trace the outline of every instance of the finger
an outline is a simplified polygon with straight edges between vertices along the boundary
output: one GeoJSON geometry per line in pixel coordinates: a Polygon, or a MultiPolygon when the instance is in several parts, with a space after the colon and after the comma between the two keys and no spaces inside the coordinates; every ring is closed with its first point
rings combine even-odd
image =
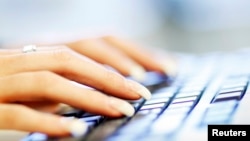
{"type": "Polygon", "coordinates": [[[144,87],[138,83],[126,79],[121,75],[105,68],[101,65],[88,58],[81,55],[67,48],[62,48],[60,49],[52,50],[40,52],[35,52],[25,53],[14,55],[2,56],[0,59],[0,66],[5,66],[5,69],[0,69],[0,76],[18,73],[21,72],[46,70],[54,72],[74,81],[93,87],[97,89],[106,93],[111,94],[118,97],[129,99],[137,99],[141,97],[141,96],[147,99],[151,96],[150,92],[144,87]]]}
{"type": "Polygon", "coordinates": [[[91,58],[100,63],[110,65],[124,75],[126,76],[130,75],[137,80],[142,82],[145,77],[145,71],[143,67],[141,66],[136,62],[130,58],[125,54],[116,48],[111,47],[103,41],[94,39],[86,39],[88,40],[83,40],[75,42],[69,43],[68,46],[74,50],[91,58]]]}
{"type": "Polygon", "coordinates": [[[56,102],[46,101],[30,101],[28,102],[24,100],[23,101],[19,101],[14,103],[24,105],[36,110],[49,113],[58,113],[56,112],[60,111],[60,104],[56,102]]]}
{"type": "Polygon", "coordinates": [[[65,136],[70,134],[76,136],[77,136],[81,135],[85,133],[87,129],[87,124],[82,121],[76,120],[64,120],[62,117],[50,114],[43,113],[35,111],[29,108],[22,105],[14,104],[0,104],[0,116],[0,129],[12,129],[25,131],[32,132],[39,132],[44,133],[51,136],[65,136]],[[42,122],[42,124],[38,124],[42,122]]]}
{"type": "MultiPolygon", "coordinates": [[[[3,55],[10,55],[21,54],[22,52],[22,48],[18,49],[14,48],[15,49],[0,49],[0,53],[1,57],[3,55]]],[[[37,51],[41,52],[51,50],[59,49],[62,47],[58,46],[42,46],[44,47],[39,47],[38,46],[37,51]]]]}
{"type": "Polygon", "coordinates": [[[0,55],[8,55],[17,53],[17,49],[0,49],[0,55]]]}
{"type": "Polygon", "coordinates": [[[36,101],[40,100],[46,101],[44,100],[52,101],[60,103],[64,103],[80,109],[82,109],[88,112],[93,113],[109,116],[114,116],[116,117],[124,115],[131,116],[134,114],[134,109],[128,102],[121,100],[117,98],[110,97],[97,91],[80,87],[62,77],[50,72],[36,72],[34,73],[25,73],[17,74],[9,76],[2,77],[0,80],[0,91],[1,89],[0,97],[1,103],[20,101],[22,100],[27,101],[32,101],[32,100],[36,101]]]}
{"type": "Polygon", "coordinates": [[[164,73],[166,73],[165,72],[167,68],[152,58],[152,54],[149,54],[151,53],[145,51],[145,49],[141,48],[137,45],[125,40],[123,40],[119,38],[112,36],[106,36],[102,38],[105,42],[121,50],[125,53],[130,57],[146,68],[148,70],[154,71],[158,71],[164,73]]]}

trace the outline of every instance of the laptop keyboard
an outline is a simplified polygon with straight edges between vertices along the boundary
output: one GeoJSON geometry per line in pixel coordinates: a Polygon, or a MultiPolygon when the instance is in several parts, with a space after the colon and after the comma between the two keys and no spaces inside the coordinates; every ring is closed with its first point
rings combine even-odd
{"type": "MultiPolygon", "coordinates": [[[[89,127],[88,132],[84,137],[79,138],[79,140],[98,140],[115,141],[123,139],[124,140],[135,140],[139,138],[145,138],[151,134],[163,134],[170,137],[175,135],[176,131],[180,129],[185,121],[198,103],[209,85],[213,82],[215,75],[211,70],[217,69],[210,64],[215,62],[208,61],[206,57],[200,64],[195,63],[196,71],[189,71],[187,67],[180,77],[172,78],[166,77],[154,72],[147,72],[147,79],[141,83],[150,90],[152,94],[152,98],[149,100],[140,99],[135,101],[129,101],[134,107],[136,111],[135,115],[132,117],[124,117],[115,119],[89,113],[87,113],[78,109],[74,109],[62,114],[64,116],[70,118],[78,118],[87,122],[89,127]]],[[[197,124],[201,127],[208,124],[221,123],[229,123],[234,112],[237,107],[239,102],[244,95],[249,82],[249,75],[235,75],[231,76],[227,76],[222,82],[219,88],[213,97],[205,111],[202,120],[197,124]]],[[[49,140],[49,138],[45,135],[37,133],[33,133],[25,140],[49,140]]],[[[54,141],[58,139],[50,139],[54,141]]]]}

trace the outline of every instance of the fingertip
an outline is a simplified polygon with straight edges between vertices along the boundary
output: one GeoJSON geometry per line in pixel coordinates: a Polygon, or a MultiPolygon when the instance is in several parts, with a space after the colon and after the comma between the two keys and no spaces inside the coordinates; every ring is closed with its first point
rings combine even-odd
{"type": "Polygon", "coordinates": [[[125,101],[114,97],[109,97],[109,103],[112,108],[118,111],[124,115],[129,117],[134,115],[135,111],[134,107],[132,105],[125,101]]]}
{"type": "Polygon", "coordinates": [[[146,70],[141,66],[137,65],[132,67],[131,68],[129,74],[132,78],[133,79],[139,82],[143,82],[145,80],[146,76],[146,70]]]}
{"type": "Polygon", "coordinates": [[[146,99],[147,100],[149,100],[151,97],[151,92],[145,87],[139,83],[135,81],[127,79],[128,88],[134,92],[138,95],[146,99]]]}
{"type": "Polygon", "coordinates": [[[177,67],[177,63],[173,61],[171,61],[171,60],[166,62],[162,65],[163,71],[167,76],[174,77],[177,75],[177,70],[178,72],[177,67]]]}
{"type": "Polygon", "coordinates": [[[87,123],[85,121],[73,118],[68,118],[62,117],[60,120],[60,122],[63,128],[69,132],[72,136],[76,137],[84,135],[87,131],[88,127],[87,123]]]}

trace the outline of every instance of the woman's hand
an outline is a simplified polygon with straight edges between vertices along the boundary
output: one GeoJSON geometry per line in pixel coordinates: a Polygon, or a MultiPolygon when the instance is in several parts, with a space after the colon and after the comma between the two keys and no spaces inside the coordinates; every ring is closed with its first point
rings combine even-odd
{"type": "Polygon", "coordinates": [[[105,36],[100,38],[86,39],[69,43],[66,43],[70,48],[78,52],[91,58],[100,63],[108,65],[114,68],[118,71],[125,76],[130,76],[139,82],[144,80],[146,71],[157,71],[157,72],[169,75],[175,75],[176,68],[175,64],[175,60],[169,56],[166,56],[166,52],[161,56],[157,54],[158,56],[152,52],[147,51],[146,49],[139,46],[133,43],[117,37],[113,36],[105,36]],[[164,57],[160,59],[156,59],[155,57],[164,57]]]}
{"type": "MultiPolygon", "coordinates": [[[[83,109],[88,112],[115,117],[123,115],[132,116],[134,112],[134,108],[125,101],[114,97],[118,97],[126,99],[139,99],[141,96],[147,99],[150,98],[150,92],[144,87],[133,81],[125,79],[122,75],[106,69],[101,65],[63,46],[56,47],[43,47],[36,52],[22,53],[18,53],[18,50],[2,54],[0,61],[0,66],[2,66],[0,70],[0,112],[5,114],[0,114],[0,128],[5,128],[41,132],[53,135],[60,135],[68,133],[67,129],[71,130],[71,124],[64,122],[56,115],[41,113],[26,107],[29,107],[42,108],[47,106],[52,106],[58,103],[64,103],[80,109],[83,109]],[[71,82],[73,81],[87,85],[95,89],[90,89],[85,87],[81,87],[71,82]],[[44,123],[39,124],[40,120],[44,123]]],[[[72,125],[74,127],[81,128],[74,125],[75,121],[72,125]]]]}
{"type": "Polygon", "coordinates": [[[138,83],[134,81],[126,79],[123,75],[131,75],[138,80],[142,80],[146,70],[150,70],[164,72],[164,68],[143,52],[127,43],[120,40],[114,37],[107,37],[97,40],[84,40],[65,44],[68,46],[55,46],[39,47],[36,52],[21,53],[21,49],[0,50],[0,112],[5,114],[0,114],[0,129],[11,129],[22,130],[32,132],[41,132],[49,135],[56,136],[69,135],[67,134],[78,135],[86,132],[86,124],[77,120],[67,120],[55,114],[48,114],[58,111],[58,104],[63,103],[88,112],[113,117],[118,117],[123,115],[130,116],[134,115],[134,108],[127,102],[121,99],[135,100],[143,97],[148,100],[151,95],[147,89],[138,83]],[[102,64],[106,64],[111,66],[118,70],[121,74],[105,68],[102,64]]]}

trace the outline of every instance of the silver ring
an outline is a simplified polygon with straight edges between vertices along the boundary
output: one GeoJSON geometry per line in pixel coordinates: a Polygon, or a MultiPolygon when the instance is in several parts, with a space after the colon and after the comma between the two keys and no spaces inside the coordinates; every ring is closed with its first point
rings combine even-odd
{"type": "Polygon", "coordinates": [[[36,45],[27,45],[23,47],[22,52],[24,53],[33,52],[37,51],[37,49],[36,45]]]}

